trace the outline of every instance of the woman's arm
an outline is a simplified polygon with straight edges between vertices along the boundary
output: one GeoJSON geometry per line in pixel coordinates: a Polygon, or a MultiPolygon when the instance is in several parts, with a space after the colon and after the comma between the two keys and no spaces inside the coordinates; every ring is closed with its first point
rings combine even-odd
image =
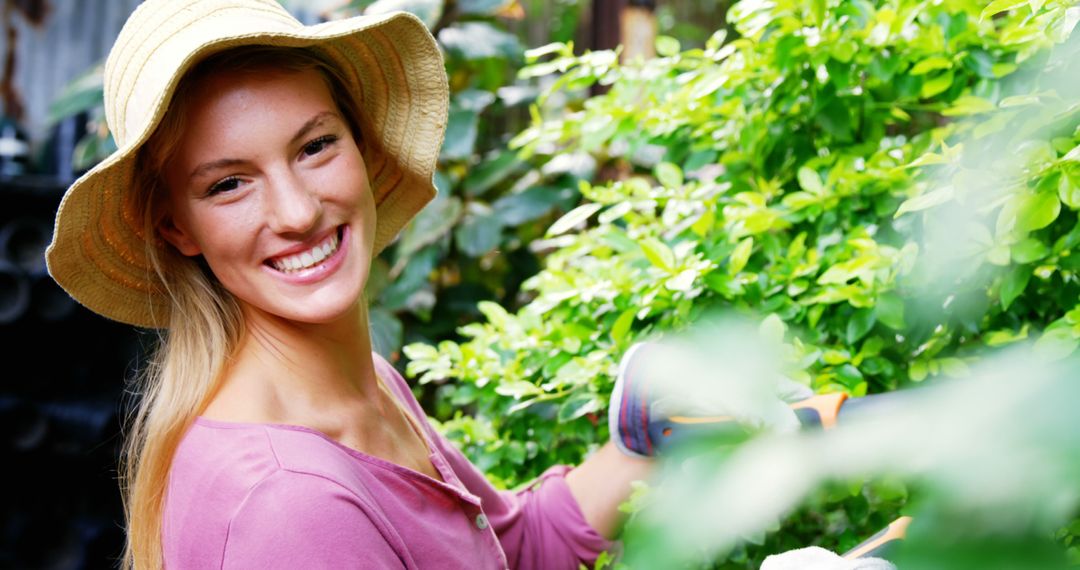
{"type": "Polygon", "coordinates": [[[595,530],[605,537],[611,539],[619,533],[623,515],[618,510],[618,506],[630,496],[632,481],[648,479],[654,464],[654,459],[632,457],[619,451],[613,443],[608,442],[579,466],[567,474],[566,481],[586,520],[595,530]]]}

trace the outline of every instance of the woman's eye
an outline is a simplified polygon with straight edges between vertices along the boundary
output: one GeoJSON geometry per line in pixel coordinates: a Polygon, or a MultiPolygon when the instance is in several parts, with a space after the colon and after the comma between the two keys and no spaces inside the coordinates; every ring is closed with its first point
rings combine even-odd
{"type": "Polygon", "coordinates": [[[238,177],[229,177],[213,184],[208,191],[208,195],[212,195],[224,192],[235,190],[238,188],[240,181],[238,177]]]}
{"type": "Polygon", "coordinates": [[[324,150],[328,146],[337,140],[337,137],[330,135],[325,135],[327,136],[320,137],[308,143],[303,149],[304,156],[312,156],[324,150]]]}

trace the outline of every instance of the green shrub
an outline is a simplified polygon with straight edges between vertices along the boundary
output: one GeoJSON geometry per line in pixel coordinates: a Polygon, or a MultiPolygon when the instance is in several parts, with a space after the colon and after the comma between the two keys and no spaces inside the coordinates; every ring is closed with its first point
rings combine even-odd
{"type": "MultiPolygon", "coordinates": [[[[1080,76],[1072,33],[1080,14],[1071,2],[836,2],[746,1],[735,5],[728,16],[737,38],[717,32],[704,48],[682,51],[676,39],[660,37],[657,60],[620,65],[611,51],[574,55],[571,46],[557,43],[532,51],[524,76],[560,75],[538,101],[533,124],[513,140],[523,160],[542,161],[589,155],[614,179],[580,183],[582,203],[553,224],[532,249],[547,252],[542,270],[523,284],[532,299],[514,314],[491,302],[478,305],[486,320],[459,329],[467,341],[408,345],[409,373],[438,386],[433,413],[451,438],[499,484],[514,487],[554,462],[575,463],[607,437],[604,415],[618,356],[636,339],[683,328],[717,307],[754,314],[790,344],[790,375],[820,392],[842,391],[855,395],[893,390],[935,376],[960,376],[985,349],[1031,336],[1051,358],[1071,353],[1080,341],[1075,247],[1080,241],[1080,108],[1068,78],[1080,76]],[[611,87],[604,95],[581,99],[576,94],[597,82],[611,87]]],[[[844,550],[891,519],[907,498],[904,490],[856,485],[823,493],[761,545],[733,553],[723,567],[752,566],[766,553],[813,543],[844,550]]]]}

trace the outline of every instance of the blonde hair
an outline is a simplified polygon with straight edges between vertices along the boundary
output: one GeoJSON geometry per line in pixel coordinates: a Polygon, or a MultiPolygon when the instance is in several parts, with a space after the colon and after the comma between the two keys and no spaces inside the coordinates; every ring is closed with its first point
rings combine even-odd
{"type": "Polygon", "coordinates": [[[126,435],[120,468],[120,482],[127,525],[126,541],[122,564],[124,570],[162,567],[162,519],[171,461],[185,432],[199,413],[204,410],[221,384],[222,373],[238,345],[244,329],[243,315],[235,298],[223,288],[201,258],[187,258],[159,237],[158,229],[167,217],[167,191],[160,175],[181,136],[192,93],[202,79],[218,72],[298,71],[315,69],[322,75],[339,110],[344,114],[362,151],[359,111],[338,68],[325,56],[313,49],[264,46],[246,46],[215,54],[200,62],[180,80],[170,109],[140,152],[128,206],[141,217],[147,255],[171,302],[169,321],[150,360],[135,380],[132,395],[142,397],[126,421],[126,435]]]}

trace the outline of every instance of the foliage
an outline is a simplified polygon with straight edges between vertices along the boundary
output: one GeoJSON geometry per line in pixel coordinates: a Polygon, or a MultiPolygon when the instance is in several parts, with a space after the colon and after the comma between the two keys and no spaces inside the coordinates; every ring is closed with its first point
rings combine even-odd
{"type": "MultiPolygon", "coordinates": [[[[540,2],[521,3],[515,0],[426,0],[422,2],[355,2],[334,17],[396,9],[412,10],[426,20],[443,49],[451,90],[450,116],[436,180],[440,195],[405,230],[396,244],[376,261],[367,294],[374,307],[371,313],[376,349],[393,358],[404,340],[431,340],[453,337],[458,326],[481,317],[476,304],[482,300],[515,305],[521,282],[540,268],[535,254],[526,247],[559,213],[571,207],[579,198],[575,190],[579,172],[527,162],[505,148],[509,135],[536,95],[536,88],[513,79],[524,62],[524,48],[519,36],[524,30],[511,31],[511,27],[539,7],[540,2]]],[[[578,1],[557,3],[554,16],[559,33],[572,33],[577,20],[578,1]]]]}
{"type": "MultiPolygon", "coordinates": [[[[407,345],[410,373],[438,386],[434,413],[445,431],[497,482],[514,487],[554,462],[574,463],[607,437],[603,417],[618,356],[635,340],[686,327],[707,310],[725,308],[767,316],[762,328],[787,339],[789,375],[821,392],[842,391],[855,395],[892,390],[936,376],[962,376],[985,349],[1031,336],[1050,358],[1070,354],[1080,340],[1075,249],[1080,236],[1076,211],[1080,206],[1080,108],[1060,80],[1076,73],[1077,39],[1070,39],[1080,13],[1070,2],[969,1],[809,2],[747,0],[734,6],[728,16],[737,38],[717,32],[702,49],[682,50],[674,38],[660,38],[654,61],[620,65],[614,52],[573,53],[571,45],[553,44],[533,51],[523,77],[559,75],[538,100],[533,124],[513,140],[522,160],[559,162],[569,157],[588,157],[613,179],[580,183],[582,203],[553,224],[534,249],[548,252],[541,271],[522,285],[533,298],[514,313],[488,301],[477,305],[485,320],[459,328],[466,341],[407,345]],[[581,100],[574,96],[595,83],[611,86],[606,94],[581,100]]],[[[752,567],[767,553],[815,543],[843,550],[886,523],[906,501],[906,491],[858,485],[822,493],[776,532],[731,554],[719,567],[752,567]]]]}

